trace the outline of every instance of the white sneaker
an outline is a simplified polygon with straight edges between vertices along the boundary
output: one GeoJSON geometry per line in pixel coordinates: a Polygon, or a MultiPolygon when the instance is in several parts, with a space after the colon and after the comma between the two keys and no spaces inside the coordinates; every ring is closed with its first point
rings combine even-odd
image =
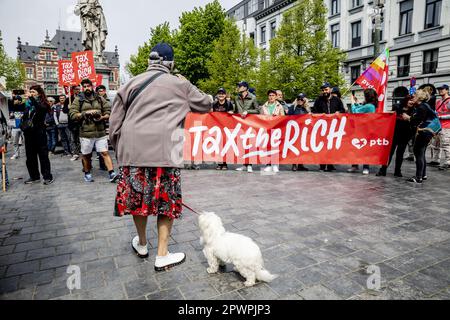
{"type": "Polygon", "coordinates": [[[247,168],[245,166],[241,166],[241,167],[236,168],[236,171],[243,171],[247,168]]]}
{"type": "Polygon", "coordinates": [[[132,247],[133,249],[140,258],[146,258],[149,256],[148,247],[147,245],[143,246],[139,244],[139,236],[135,236],[132,241],[132,247]]]}
{"type": "Polygon", "coordinates": [[[355,167],[353,167],[349,169],[348,168],[347,172],[352,173],[358,172],[359,170],[359,168],[355,167]]]}
{"type": "Polygon", "coordinates": [[[363,175],[369,175],[370,171],[369,173],[369,169],[363,169],[363,173],[362,171],[363,175]]]}
{"type": "Polygon", "coordinates": [[[73,155],[73,157],[69,160],[74,161],[75,161],[79,159],[79,156],[77,155],[73,155]]]}
{"type": "Polygon", "coordinates": [[[250,164],[247,168],[247,172],[249,173],[253,173],[253,170],[251,165],[250,164]]]}
{"type": "Polygon", "coordinates": [[[272,172],[272,166],[269,165],[267,166],[262,170],[265,172],[272,172]]]}
{"type": "Polygon", "coordinates": [[[19,158],[20,157],[16,154],[14,155],[9,159],[11,160],[15,160],[19,158]]]}
{"type": "Polygon", "coordinates": [[[173,253],[167,252],[169,253],[165,256],[156,256],[155,263],[155,271],[163,271],[175,266],[179,265],[185,262],[186,256],[184,253],[173,253]]]}
{"type": "Polygon", "coordinates": [[[279,171],[279,166],[278,165],[274,165],[273,164],[272,169],[274,173],[278,173],[279,171]]]}

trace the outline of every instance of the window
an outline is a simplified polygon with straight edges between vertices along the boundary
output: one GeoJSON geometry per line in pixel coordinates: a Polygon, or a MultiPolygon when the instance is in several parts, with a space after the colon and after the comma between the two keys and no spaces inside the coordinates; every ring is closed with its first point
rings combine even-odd
{"type": "Polygon", "coordinates": [[[409,76],[410,68],[410,55],[408,54],[406,55],[398,56],[397,76],[398,77],[405,77],[409,76]]]}
{"type": "Polygon", "coordinates": [[[266,26],[262,26],[261,29],[261,43],[265,43],[266,41],[266,26]]]}
{"type": "Polygon", "coordinates": [[[352,84],[357,80],[360,75],[361,67],[359,66],[352,66],[351,69],[351,82],[352,84]]]}
{"type": "Polygon", "coordinates": [[[250,0],[248,3],[248,14],[250,14],[256,12],[258,9],[258,0],[250,0]]]}
{"type": "Polygon", "coordinates": [[[425,25],[424,27],[425,29],[432,28],[438,26],[439,26],[440,22],[441,9],[442,1],[440,0],[427,0],[426,3],[425,25]]]}
{"type": "Polygon", "coordinates": [[[44,80],[52,80],[56,79],[56,69],[54,68],[48,67],[44,67],[44,73],[43,71],[44,80]]]}
{"type": "Polygon", "coordinates": [[[235,20],[242,20],[244,17],[244,11],[245,7],[243,6],[241,6],[235,10],[234,15],[235,20]]]}
{"type": "Polygon", "coordinates": [[[115,82],[114,72],[111,72],[109,76],[109,81],[111,82],[115,82]]]}
{"type": "Polygon", "coordinates": [[[352,37],[351,46],[352,48],[356,47],[361,46],[361,21],[357,21],[359,22],[352,23],[351,26],[352,37]]]}
{"type": "Polygon", "coordinates": [[[330,4],[331,9],[330,12],[331,10],[331,15],[335,15],[339,13],[340,13],[340,5],[339,0],[331,0],[331,6],[330,4]]]}
{"type": "Polygon", "coordinates": [[[56,95],[57,93],[57,89],[54,85],[50,84],[46,85],[45,86],[45,91],[47,95],[56,95]]]}
{"type": "Polygon", "coordinates": [[[412,28],[413,8],[413,0],[408,0],[400,3],[400,28],[399,35],[401,35],[408,34],[412,32],[412,28]]]}
{"type": "Polygon", "coordinates": [[[47,52],[46,51],[45,56],[46,61],[51,61],[52,60],[52,56],[51,52],[47,52]]]}
{"type": "Polygon", "coordinates": [[[339,24],[335,24],[331,26],[331,40],[333,47],[338,48],[340,44],[340,37],[339,39],[340,28],[339,24]]]}
{"type": "Polygon", "coordinates": [[[352,3],[351,8],[353,8],[358,7],[362,5],[362,0],[351,0],[351,5],[352,3]]]}
{"type": "Polygon", "coordinates": [[[276,35],[276,21],[272,21],[274,22],[271,22],[270,26],[271,30],[271,39],[273,39],[276,35]]]}
{"type": "Polygon", "coordinates": [[[423,60],[423,72],[424,74],[435,73],[438,65],[438,59],[439,49],[434,49],[432,50],[424,51],[423,60]]]}
{"type": "Polygon", "coordinates": [[[27,79],[33,79],[34,77],[34,75],[33,68],[26,68],[26,75],[27,79]]]}

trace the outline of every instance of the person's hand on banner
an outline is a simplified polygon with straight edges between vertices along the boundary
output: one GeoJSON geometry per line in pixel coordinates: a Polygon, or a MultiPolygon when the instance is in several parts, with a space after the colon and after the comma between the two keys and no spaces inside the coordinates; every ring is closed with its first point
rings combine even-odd
{"type": "Polygon", "coordinates": [[[246,111],[242,113],[241,116],[244,120],[248,114],[248,112],[246,111]]]}

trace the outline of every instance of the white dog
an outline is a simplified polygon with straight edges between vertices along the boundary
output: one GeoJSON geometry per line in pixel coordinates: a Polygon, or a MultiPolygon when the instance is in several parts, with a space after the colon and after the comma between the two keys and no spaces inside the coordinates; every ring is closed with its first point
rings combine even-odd
{"type": "Polygon", "coordinates": [[[246,280],[244,286],[253,286],[256,280],[270,282],[278,276],[273,275],[264,268],[264,264],[261,252],[256,243],[248,237],[234,233],[226,232],[224,228],[220,217],[211,212],[204,212],[199,217],[199,225],[202,236],[199,243],[204,246],[203,252],[209,265],[207,269],[207,273],[215,273],[219,270],[219,265],[223,265],[226,263],[232,263],[236,269],[246,280]]]}

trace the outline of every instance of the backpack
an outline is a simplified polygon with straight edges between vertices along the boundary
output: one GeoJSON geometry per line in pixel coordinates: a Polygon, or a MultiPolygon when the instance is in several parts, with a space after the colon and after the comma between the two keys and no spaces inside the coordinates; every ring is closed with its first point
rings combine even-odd
{"type": "Polygon", "coordinates": [[[421,128],[419,125],[418,131],[426,131],[432,133],[433,135],[434,136],[438,134],[442,131],[442,127],[438,116],[438,113],[431,108],[426,102],[425,104],[430,112],[434,114],[435,116],[433,119],[422,122],[422,124],[426,124],[426,126],[421,128]]]}

